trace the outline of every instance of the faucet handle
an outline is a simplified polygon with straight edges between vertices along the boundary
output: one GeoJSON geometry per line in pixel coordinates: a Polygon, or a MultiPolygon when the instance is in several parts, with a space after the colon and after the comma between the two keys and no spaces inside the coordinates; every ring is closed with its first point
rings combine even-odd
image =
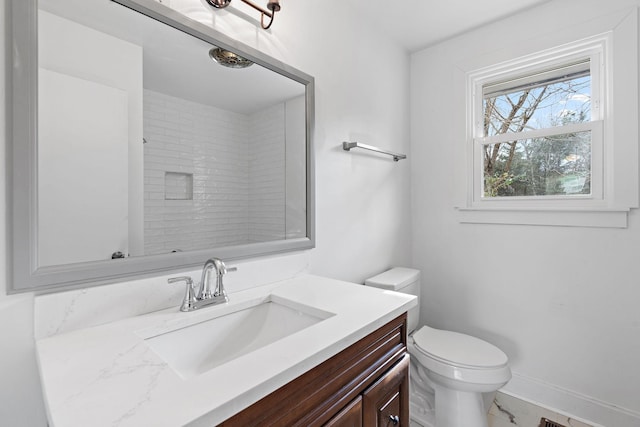
{"type": "Polygon", "coordinates": [[[222,298],[225,302],[229,300],[228,296],[223,283],[223,276],[228,272],[232,272],[237,271],[237,267],[227,267],[224,262],[220,261],[219,268],[216,280],[216,286],[214,290],[213,297],[216,298],[222,298]]]}
{"type": "Polygon", "coordinates": [[[168,283],[170,284],[182,282],[185,282],[186,284],[185,294],[179,311],[187,312],[196,309],[196,298],[193,281],[191,277],[187,276],[179,276],[181,277],[169,278],[168,283]]]}

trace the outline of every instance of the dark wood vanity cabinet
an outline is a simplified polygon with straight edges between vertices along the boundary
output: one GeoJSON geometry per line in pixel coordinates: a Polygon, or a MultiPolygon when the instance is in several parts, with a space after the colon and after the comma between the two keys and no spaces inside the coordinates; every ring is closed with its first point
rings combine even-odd
{"type": "Polygon", "coordinates": [[[359,396],[339,413],[332,418],[326,423],[325,422],[324,427],[363,427],[363,412],[362,397],[359,396]]]}
{"type": "Polygon", "coordinates": [[[409,380],[408,376],[409,368],[409,356],[407,355],[399,363],[364,392],[362,408],[363,414],[363,425],[375,427],[386,426],[408,426],[408,414],[409,398],[408,394],[409,380]]]}
{"type": "Polygon", "coordinates": [[[409,356],[407,355],[376,381],[337,415],[323,426],[327,427],[369,427],[408,426],[408,380],[409,356]]]}
{"type": "Polygon", "coordinates": [[[376,427],[409,426],[409,397],[408,392],[409,356],[406,349],[406,314],[403,314],[321,364],[297,378],[219,425],[225,427],[271,426],[332,427],[376,427]]]}

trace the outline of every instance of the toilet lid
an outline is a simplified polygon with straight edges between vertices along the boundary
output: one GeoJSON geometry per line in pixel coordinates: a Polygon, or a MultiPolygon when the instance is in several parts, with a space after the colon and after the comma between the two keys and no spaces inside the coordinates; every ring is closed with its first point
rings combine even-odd
{"type": "Polygon", "coordinates": [[[480,339],[467,335],[450,331],[440,330],[424,326],[413,334],[414,341],[418,349],[427,355],[436,359],[452,365],[471,368],[493,368],[506,365],[508,361],[506,354],[496,347],[480,339]]]}

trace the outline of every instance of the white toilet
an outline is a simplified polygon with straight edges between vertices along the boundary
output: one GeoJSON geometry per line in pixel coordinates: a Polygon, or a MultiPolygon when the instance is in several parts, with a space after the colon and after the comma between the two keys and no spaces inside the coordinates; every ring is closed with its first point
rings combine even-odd
{"type": "MultiPolygon", "coordinates": [[[[416,331],[419,318],[419,306],[408,312],[408,348],[411,358],[410,383],[410,417],[412,421],[426,427],[487,427],[487,413],[497,390],[510,381],[511,375],[506,354],[493,345],[474,337],[454,332],[435,329],[424,325],[416,331]]],[[[396,267],[386,271],[365,281],[365,285],[415,295],[420,299],[420,270],[396,267]]]]}

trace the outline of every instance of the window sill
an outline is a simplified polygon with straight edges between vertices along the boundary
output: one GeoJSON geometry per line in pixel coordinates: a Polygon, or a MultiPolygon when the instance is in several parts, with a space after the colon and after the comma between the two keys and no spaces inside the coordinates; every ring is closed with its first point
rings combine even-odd
{"type": "Polygon", "coordinates": [[[599,210],[571,209],[554,210],[546,209],[482,208],[466,208],[456,207],[459,223],[482,224],[525,225],[548,226],[581,227],[614,228],[628,228],[628,209],[603,209],[599,210]]]}

